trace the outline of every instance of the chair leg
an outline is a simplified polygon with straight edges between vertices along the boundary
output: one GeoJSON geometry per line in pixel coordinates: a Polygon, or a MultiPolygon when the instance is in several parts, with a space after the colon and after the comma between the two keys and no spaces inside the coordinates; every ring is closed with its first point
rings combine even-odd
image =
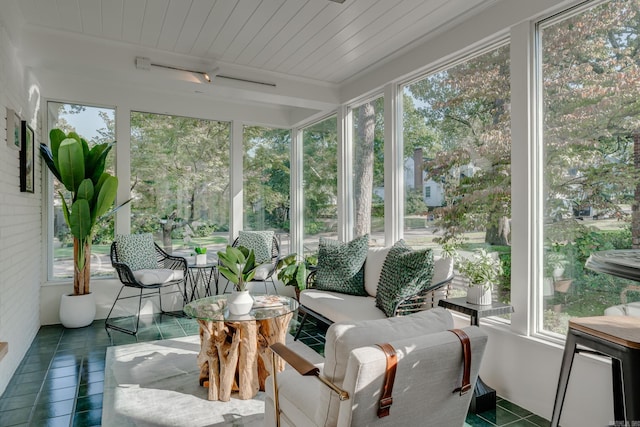
{"type": "MultiPolygon", "coordinates": [[[[122,286],[122,287],[105,321],[105,328],[108,334],[108,329],[116,330],[127,334],[136,336],[139,326],[139,320],[141,308],[141,304],[143,295],[143,290],[144,289],[140,288],[140,294],[138,298],[138,308],[135,316],[136,318],[135,327],[133,330],[129,329],[109,323],[108,321],[115,306],[120,299],[120,295],[122,291],[126,286],[122,286]]],[[[123,299],[132,298],[130,297],[125,297],[123,299]]]]}
{"type": "Polygon", "coordinates": [[[294,341],[297,341],[302,330],[302,328],[307,319],[308,315],[309,314],[305,311],[301,320],[297,331],[294,337],[294,341]]]}
{"type": "Polygon", "coordinates": [[[551,422],[551,427],[558,427],[566,392],[576,348],[576,339],[571,330],[568,331],[559,377],[558,386],[555,399],[551,422]]]}
{"type": "Polygon", "coordinates": [[[613,357],[611,358],[612,378],[613,394],[614,416],[615,422],[624,421],[625,417],[625,410],[622,371],[621,361],[613,357]]]}
{"type": "Polygon", "coordinates": [[[265,280],[264,283],[265,289],[265,293],[268,294],[268,289],[267,280],[270,280],[274,289],[274,291],[275,295],[279,295],[278,294],[275,282],[273,279],[273,277],[269,277],[271,278],[265,280]]]}
{"type": "Polygon", "coordinates": [[[124,290],[125,286],[123,285],[120,290],[105,320],[105,329],[108,329],[109,323],[109,319],[117,302],[119,299],[121,292],[124,290]]]}
{"type": "Polygon", "coordinates": [[[638,350],[627,353],[622,361],[622,369],[624,381],[624,396],[626,421],[631,425],[640,422],[640,399],[638,399],[638,395],[640,392],[640,365],[638,362],[638,350]]]}

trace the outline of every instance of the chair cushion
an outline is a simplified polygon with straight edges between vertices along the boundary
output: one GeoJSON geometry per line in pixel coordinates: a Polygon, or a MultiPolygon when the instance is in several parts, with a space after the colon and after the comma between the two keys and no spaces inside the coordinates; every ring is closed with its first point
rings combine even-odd
{"type": "Polygon", "coordinates": [[[272,270],[274,266],[269,262],[270,263],[266,263],[259,265],[256,269],[255,274],[253,280],[258,281],[263,281],[267,279],[272,270]]]}
{"type": "Polygon", "coordinates": [[[403,299],[416,294],[422,290],[428,288],[431,284],[434,262],[432,249],[413,250],[400,239],[390,250],[383,264],[376,296],[376,305],[388,316],[393,316],[396,305],[403,299]]]}
{"type": "Polygon", "coordinates": [[[373,247],[368,249],[367,257],[364,266],[364,286],[366,291],[369,296],[376,297],[378,284],[384,261],[391,247],[373,247]]]}
{"type": "Polygon", "coordinates": [[[160,269],[140,269],[133,272],[134,277],[141,283],[145,285],[151,285],[162,284],[177,280],[182,280],[184,277],[184,270],[160,269]]]}
{"type": "MultiPolygon", "coordinates": [[[[349,356],[353,349],[374,344],[394,341],[442,331],[453,328],[453,319],[450,313],[444,309],[439,307],[427,311],[423,311],[406,316],[394,317],[382,319],[351,322],[341,322],[332,324],[326,333],[324,375],[338,386],[342,388],[349,356]]],[[[340,402],[336,394],[327,388],[321,389],[316,416],[317,425],[336,425],[338,410],[340,402]]]]}
{"type": "Polygon", "coordinates": [[[115,239],[118,257],[118,261],[127,265],[133,271],[144,269],[157,269],[158,265],[157,257],[152,233],[143,233],[141,234],[117,235],[115,239]]]}
{"type": "Polygon", "coordinates": [[[314,289],[307,289],[300,292],[300,302],[304,307],[312,310],[335,322],[359,320],[380,319],[386,318],[385,314],[375,306],[375,297],[366,296],[364,297],[335,292],[325,291],[321,291],[314,289]]]}
{"type": "Polygon", "coordinates": [[[627,316],[640,317],[640,302],[633,302],[626,304],[622,304],[606,308],[604,312],[604,316],[627,316]]]}
{"type": "Polygon", "coordinates": [[[248,249],[253,249],[255,256],[255,263],[260,264],[271,261],[272,253],[274,231],[240,231],[237,245],[246,247],[248,249]]]}
{"type": "Polygon", "coordinates": [[[364,288],[364,271],[363,266],[367,257],[368,249],[369,235],[367,234],[345,243],[320,237],[319,242],[318,262],[316,276],[316,287],[320,290],[339,292],[347,294],[366,296],[367,294],[364,288]]]}

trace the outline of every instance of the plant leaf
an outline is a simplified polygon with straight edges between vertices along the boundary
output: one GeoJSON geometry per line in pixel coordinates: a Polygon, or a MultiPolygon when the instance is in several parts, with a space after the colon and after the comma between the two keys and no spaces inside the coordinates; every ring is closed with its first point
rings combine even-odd
{"type": "Polygon", "coordinates": [[[82,150],[81,144],[72,138],[66,138],[60,145],[58,152],[58,167],[60,174],[62,183],[66,189],[74,193],[76,192],[80,184],[84,178],[85,171],[84,164],[84,156],[82,150]]]}
{"type": "Polygon", "coordinates": [[[99,218],[108,211],[113,204],[115,200],[117,192],[118,185],[118,181],[117,177],[110,176],[105,179],[100,188],[98,196],[96,202],[93,216],[92,214],[93,220],[99,218]]]}
{"type": "Polygon", "coordinates": [[[62,182],[60,174],[54,161],[54,158],[51,151],[49,147],[42,143],[40,145],[40,150],[41,156],[44,160],[49,169],[58,181],[62,182]]]}
{"type": "Polygon", "coordinates": [[[91,214],[89,206],[89,202],[85,199],[78,199],[73,203],[71,211],[69,213],[69,224],[72,234],[79,239],[86,239],[90,234],[92,221],[91,218],[91,214]]]}
{"type": "MultiPolygon", "coordinates": [[[[58,156],[58,152],[60,145],[63,140],[67,138],[66,134],[62,130],[58,129],[52,129],[49,134],[51,145],[51,150],[52,158],[55,163],[56,170],[59,170],[59,166],[57,162],[58,156]]],[[[61,182],[63,180],[59,179],[61,182]]]]}
{"type": "Polygon", "coordinates": [[[94,187],[92,181],[89,179],[84,179],[80,184],[77,191],[76,195],[76,199],[85,199],[91,203],[94,196],[94,187]]]}

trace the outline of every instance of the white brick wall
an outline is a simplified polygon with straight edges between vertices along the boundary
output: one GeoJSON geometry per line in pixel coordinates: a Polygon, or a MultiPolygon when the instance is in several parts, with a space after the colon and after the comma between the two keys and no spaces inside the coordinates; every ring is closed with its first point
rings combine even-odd
{"type": "Polygon", "coordinates": [[[0,23],[0,116],[2,123],[0,128],[0,340],[9,343],[8,355],[0,361],[0,395],[4,392],[9,381],[29,347],[40,326],[40,287],[43,268],[42,252],[43,238],[42,226],[41,169],[37,150],[35,160],[35,193],[21,193],[19,187],[19,152],[6,145],[6,107],[15,110],[36,132],[36,146],[41,141],[40,120],[41,115],[38,85],[32,81],[30,74],[18,60],[14,46],[4,27],[0,23]]]}

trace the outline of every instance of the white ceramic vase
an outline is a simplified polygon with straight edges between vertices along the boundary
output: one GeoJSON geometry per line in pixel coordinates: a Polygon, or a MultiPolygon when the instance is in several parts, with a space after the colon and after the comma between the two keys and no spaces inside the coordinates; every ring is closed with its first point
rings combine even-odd
{"type": "Polygon", "coordinates": [[[195,264],[198,265],[203,265],[207,264],[207,255],[205,254],[197,254],[195,264]]]}
{"type": "Polygon", "coordinates": [[[492,302],[492,297],[491,288],[479,285],[477,286],[470,286],[467,291],[466,301],[471,304],[480,305],[490,305],[492,302]]]}
{"type": "Polygon", "coordinates": [[[60,321],[63,326],[67,328],[79,328],[87,326],[91,324],[95,318],[96,312],[96,305],[94,293],[89,293],[83,295],[63,294],[61,297],[59,313],[60,321]]]}
{"type": "Polygon", "coordinates": [[[254,301],[252,297],[248,291],[233,291],[231,295],[227,299],[227,303],[229,310],[230,314],[238,316],[246,315],[251,311],[254,301]]]}

